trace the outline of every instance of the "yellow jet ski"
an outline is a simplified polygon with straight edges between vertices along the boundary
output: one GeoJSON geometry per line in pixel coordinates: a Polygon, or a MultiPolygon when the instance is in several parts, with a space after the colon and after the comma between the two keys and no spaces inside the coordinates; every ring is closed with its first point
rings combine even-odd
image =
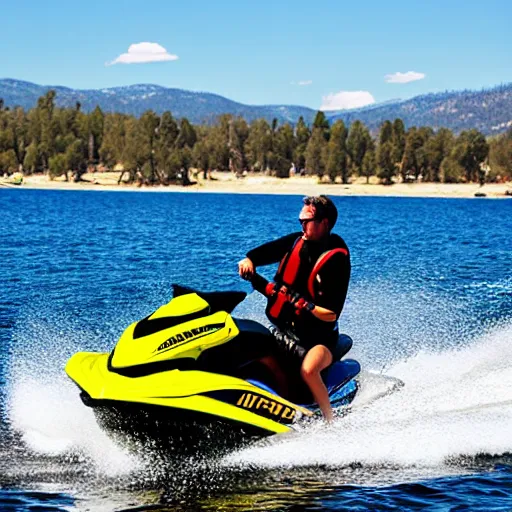
{"type": "MultiPolygon", "coordinates": [[[[272,335],[266,327],[252,320],[233,318],[230,313],[247,295],[243,292],[200,292],[174,284],[174,298],[145,318],[130,325],[124,332],[111,353],[80,352],[72,356],[66,366],[66,373],[80,387],[83,403],[93,408],[100,425],[115,435],[119,434],[161,447],[168,444],[186,451],[191,445],[196,449],[207,442],[217,446],[234,445],[245,439],[289,432],[301,418],[314,415],[317,409],[305,385],[294,386],[293,402],[280,396],[274,391],[276,384],[272,375],[258,360],[274,351],[275,345],[272,335]]],[[[324,377],[333,407],[350,404],[357,391],[357,384],[354,378],[361,370],[358,362],[348,359],[337,361],[326,370],[324,377]]],[[[345,353],[351,344],[350,337],[342,335],[341,344],[345,353]]]]}

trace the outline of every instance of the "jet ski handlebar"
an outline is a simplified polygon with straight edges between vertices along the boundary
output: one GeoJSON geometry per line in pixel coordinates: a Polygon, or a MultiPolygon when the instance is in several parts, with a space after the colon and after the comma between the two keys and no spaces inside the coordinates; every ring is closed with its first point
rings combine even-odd
{"type": "MultiPolygon", "coordinates": [[[[283,301],[292,304],[295,309],[297,314],[299,314],[303,311],[312,311],[315,307],[315,305],[307,300],[299,294],[288,288],[287,286],[278,284],[274,282],[270,282],[262,276],[255,272],[250,279],[250,281],[254,289],[268,298],[275,297],[276,295],[281,298],[281,304],[283,301]]],[[[280,301],[280,299],[278,298],[274,300],[280,301]]]]}
{"type": "Polygon", "coordinates": [[[296,293],[285,285],[281,285],[274,282],[270,282],[262,276],[255,272],[250,279],[250,281],[254,289],[269,298],[279,293],[285,294],[293,303],[301,299],[300,295],[296,293]]]}
{"type": "Polygon", "coordinates": [[[268,297],[269,295],[269,290],[268,290],[271,285],[268,280],[259,274],[255,272],[250,279],[252,285],[255,290],[268,297]]]}

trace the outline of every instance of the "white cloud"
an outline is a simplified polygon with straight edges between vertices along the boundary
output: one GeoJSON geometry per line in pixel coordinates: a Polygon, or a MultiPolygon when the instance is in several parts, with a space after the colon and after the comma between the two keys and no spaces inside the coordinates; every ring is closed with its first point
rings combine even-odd
{"type": "Polygon", "coordinates": [[[297,82],[293,81],[289,83],[292,85],[305,86],[308,86],[312,84],[314,82],[311,80],[302,80],[297,82]]]}
{"type": "Polygon", "coordinates": [[[165,61],[173,61],[178,59],[178,55],[169,54],[166,49],[157,43],[145,42],[132,44],[128,49],[127,53],[123,53],[114,60],[106,65],[123,64],[143,63],[165,61]]]}
{"type": "Polygon", "coordinates": [[[326,96],[323,96],[320,110],[324,111],[333,110],[341,110],[361,107],[375,103],[374,97],[367,91],[341,91],[337,93],[331,93],[326,96]]]}
{"type": "Polygon", "coordinates": [[[389,74],[385,76],[385,81],[388,83],[406,83],[423,79],[427,76],[423,73],[411,71],[405,73],[397,72],[393,74],[389,74]]]}

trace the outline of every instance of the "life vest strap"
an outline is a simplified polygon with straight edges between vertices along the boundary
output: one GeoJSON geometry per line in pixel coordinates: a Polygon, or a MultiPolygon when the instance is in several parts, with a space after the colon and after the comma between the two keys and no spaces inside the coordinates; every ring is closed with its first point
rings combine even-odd
{"type": "Polygon", "coordinates": [[[321,269],[330,258],[336,254],[340,253],[348,257],[348,251],[343,248],[337,248],[324,252],[319,258],[313,268],[309,277],[307,286],[310,296],[315,300],[314,282],[318,274],[321,269]]]}
{"type": "Polygon", "coordinates": [[[296,242],[293,247],[288,256],[283,259],[283,261],[278,270],[278,274],[282,270],[282,266],[284,262],[284,273],[282,277],[282,282],[286,285],[291,287],[294,283],[299,269],[300,263],[300,250],[302,249],[304,242],[303,238],[301,236],[296,242]]]}
{"type": "Polygon", "coordinates": [[[285,291],[284,287],[277,291],[277,294],[273,295],[271,300],[268,305],[267,309],[267,313],[271,320],[275,321],[279,321],[284,304],[288,302],[288,295],[285,291]]]}
{"type": "MultiPolygon", "coordinates": [[[[275,279],[279,283],[293,289],[295,284],[300,265],[300,252],[304,244],[304,239],[301,237],[297,239],[292,248],[283,258],[280,263],[275,279]]],[[[307,280],[307,290],[313,302],[317,299],[314,284],[319,272],[330,258],[339,253],[348,256],[348,250],[345,248],[334,248],[322,253],[314,265],[307,280]]],[[[277,305],[272,311],[277,312],[277,305]]]]}

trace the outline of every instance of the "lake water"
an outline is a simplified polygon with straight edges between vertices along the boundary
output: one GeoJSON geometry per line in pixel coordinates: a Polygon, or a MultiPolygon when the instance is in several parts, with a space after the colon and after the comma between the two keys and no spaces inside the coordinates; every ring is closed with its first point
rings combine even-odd
{"type": "MultiPolygon", "coordinates": [[[[0,190],[0,261],[2,266],[0,305],[0,510],[323,510],[512,510],[512,200],[335,197],[340,214],[336,231],[344,237],[352,252],[353,274],[347,302],[339,326],[355,339],[351,356],[359,360],[365,371],[396,376],[406,383],[401,391],[371,403],[357,397],[352,412],[329,427],[317,424],[296,435],[245,448],[218,461],[201,458],[178,462],[169,454],[129,454],[111,441],[98,427],[62,368],[76,350],[110,350],[125,327],[169,300],[174,281],[201,289],[250,289],[237,275],[237,263],[251,247],[297,229],[301,198],[293,196],[236,195],[124,192],[0,190]]],[[[238,309],[238,315],[263,320],[263,301],[253,293],[238,309]]]]}

